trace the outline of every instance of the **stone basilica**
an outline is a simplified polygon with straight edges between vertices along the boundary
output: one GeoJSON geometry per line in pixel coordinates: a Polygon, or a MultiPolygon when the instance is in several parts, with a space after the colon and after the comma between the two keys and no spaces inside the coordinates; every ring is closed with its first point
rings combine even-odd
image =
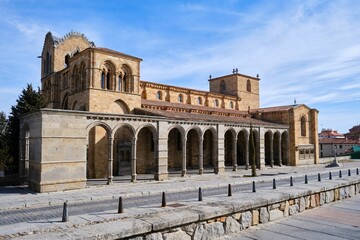
{"type": "Polygon", "coordinates": [[[227,169],[248,168],[250,159],[256,158],[256,164],[259,169],[269,166],[318,164],[318,111],[302,104],[264,108],[260,108],[259,97],[259,78],[240,74],[236,71],[229,75],[209,79],[209,92],[161,84],[140,80],[140,64],[142,59],[109,49],[97,47],[82,34],[73,31],[62,38],[57,38],[49,32],[45,37],[41,58],[41,84],[47,107],[37,112],[24,115],[21,120],[20,139],[21,174],[28,183],[30,188],[39,192],[44,192],[84,188],[88,179],[97,178],[105,178],[110,185],[114,176],[128,176],[129,181],[136,181],[139,174],[153,174],[155,180],[165,180],[171,175],[185,176],[191,171],[200,174],[212,173],[221,174],[227,169]]]}

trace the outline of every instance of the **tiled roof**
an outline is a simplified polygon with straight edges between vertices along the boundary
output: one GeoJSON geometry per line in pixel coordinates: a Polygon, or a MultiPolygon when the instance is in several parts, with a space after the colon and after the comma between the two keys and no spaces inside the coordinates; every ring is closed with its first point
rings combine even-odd
{"type": "Polygon", "coordinates": [[[240,117],[235,117],[216,115],[204,114],[192,113],[188,112],[170,111],[154,109],[135,108],[135,114],[143,115],[160,116],[166,117],[170,119],[189,120],[197,121],[216,122],[225,122],[239,124],[243,124],[250,125],[251,122],[254,125],[266,126],[281,127],[287,127],[286,125],[282,125],[250,118],[240,117]]]}
{"type": "Polygon", "coordinates": [[[233,110],[214,107],[210,107],[201,105],[192,105],[184,103],[177,103],[158,100],[152,100],[142,99],[141,102],[142,106],[155,106],[160,107],[164,109],[169,108],[175,108],[189,110],[194,110],[205,111],[210,113],[214,112],[217,113],[221,113],[229,115],[240,115],[250,117],[250,114],[246,111],[233,110]]]}
{"type": "Polygon", "coordinates": [[[266,112],[274,112],[285,111],[289,111],[290,109],[295,107],[299,105],[286,105],[284,106],[279,106],[263,108],[253,109],[251,109],[251,112],[259,112],[257,111],[266,112]]]}
{"type": "Polygon", "coordinates": [[[338,138],[320,138],[319,140],[319,144],[359,144],[360,146],[360,141],[358,139],[354,139],[338,138]]]}

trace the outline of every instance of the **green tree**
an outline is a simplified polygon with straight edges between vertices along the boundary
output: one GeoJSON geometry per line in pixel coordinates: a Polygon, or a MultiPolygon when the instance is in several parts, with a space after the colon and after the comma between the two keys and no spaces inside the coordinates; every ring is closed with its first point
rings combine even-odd
{"type": "Polygon", "coordinates": [[[5,113],[4,112],[0,112],[0,170],[5,170],[6,168],[10,161],[11,163],[11,159],[9,155],[9,150],[8,145],[6,139],[7,122],[7,118],[5,113]]]}
{"type": "Polygon", "coordinates": [[[20,122],[20,116],[23,114],[36,111],[45,106],[45,102],[41,93],[40,88],[34,90],[31,84],[27,84],[26,88],[23,89],[17,101],[16,105],[11,107],[11,112],[9,116],[7,129],[6,132],[7,143],[9,150],[9,154],[12,159],[11,168],[16,171],[19,169],[19,144],[20,122]]]}

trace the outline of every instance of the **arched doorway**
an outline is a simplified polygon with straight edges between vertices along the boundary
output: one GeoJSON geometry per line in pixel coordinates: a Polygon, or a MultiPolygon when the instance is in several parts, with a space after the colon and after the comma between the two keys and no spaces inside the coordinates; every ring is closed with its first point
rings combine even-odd
{"type": "Polygon", "coordinates": [[[261,168],[260,157],[260,140],[259,133],[257,130],[253,130],[250,132],[249,141],[249,164],[251,165],[254,158],[255,158],[256,167],[259,169],[261,168]]]}
{"type": "Polygon", "coordinates": [[[168,171],[169,173],[174,172],[178,172],[178,171],[182,170],[183,158],[183,150],[182,137],[181,133],[178,128],[175,128],[171,129],[168,135],[168,171]]]}
{"type": "Polygon", "coordinates": [[[273,166],[273,136],[271,131],[267,131],[265,134],[265,165],[268,165],[273,166]]]}
{"type": "Polygon", "coordinates": [[[108,152],[109,146],[109,131],[107,127],[103,125],[99,124],[94,126],[89,130],[88,135],[87,161],[86,175],[87,179],[98,178],[104,178],[108,176],[108,168],[109,150],[108,152]]]}
{"type": "Polygon", "coordinates": [[[197,169],[199,166],[199,153],[200,155],[199,148],[199,134],[197,130],[193,129],[192,129],[187,132],[186,152],[186,163],[187,169],[197,169]]]}
{"type": "Polygon", "coordinates": [[[273,141],[273,159],[274,165],[282,166],[281,157],[281,149],[280,134],[277,130],[274,134],[273,141]]]}
{"type": "Polygon", "coordinates": [[[238,133],[237,146],[237,165],[239,166],[243,166],[248,167],[247,165],[249,164],[248,159],[247,161],[248,146],[248,134],[246,130],[244,129],[238,133]]]}
{"type": "Polygon", "coordinates": [[[216,158],[217,154],[214,136],[215,136],[215,132],[213,129],[209,129],[204,132],[203,145],[203,168],[206,169],[214,169],[216,165],[216,158]]]}
{"type": "Polygon", "coordinates": [[[134,137],[134,132],[132,128],[129,126],[125,125],[118,128],[114,135],[114,150],[113,171],[113,175],[116,176],[122,176],[131,175],[132,148],[133,146],[132,145],[134,137]]]}
{"type": "Polygon", "coordinates": [[[137,158],[136,165],[137,174],[154,174],[154,176],[157,169],[156,150],[156,146],[154,136],[155,134],[150,127],[144,127],[138,132],[137,137],[137,141],[136,154],[137,158]]]}
{"type": "Polygon", "coordinates": [[[224,153],[225,161],[225,165],[226,167],[233,166],[237,162],[234,162],[234,146],[235,138],[234,140],[235,133],[231,130],[227,130],[224,137],[225,137],[224,141],[225,155],[224,153]]]}
{"type": "Polygon", "coordinates": [[[288,132],[286,131],[282,133],[281,138],[281,154],[282,164],[285,165],[289,165],[289,152],[288,137],[288,132]]]}

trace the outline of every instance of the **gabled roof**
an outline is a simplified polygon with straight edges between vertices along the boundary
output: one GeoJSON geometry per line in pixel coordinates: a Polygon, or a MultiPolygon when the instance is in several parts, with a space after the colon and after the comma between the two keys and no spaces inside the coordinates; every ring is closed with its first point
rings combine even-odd
{"type": "Polygon", "coordinates": [[[142,99],[142,108],[135,108],[134,110],[135,114],[143,115],[160,116],[166,117],[170,119],[189,120],[199,121],[214,122],[225,122],[239,124],[243,124],[250,125],[250,123],[255,125],[266,126],[280,127],[287,128],[287,125],[283,125],[251,118],[249,114],[245,111],[232,110],[219,108],[202,106],[198,105],[193,105],[181,103],[172,103],[164,101],[154,101],[150,100],[142,99]]]}
{"type": "Polygon", "coordinates": [[[354,139],[338,138],[320,138],[319,140],[319,144],[360,144],[360,141],[358,139],[354,139]]]}
{"type": "Polygon", "coordinates": [[[250,112],[253,113],[260,112],[264,113],[271,112],[284,112],[288,111],[292,109],[296,109],[302,107],[306,107],[304,108],[310,109],[307,105],[303,104],[296,104],[294,105],[290,105],[278,106],[262,108],[255,109],[251,109],[250,112]]]}
{"type": "Polygon", "coordinates": [[[123,56],[132,58],[142,61],[142,59],[134,56],[130,55],[120,52],[110,49],[106,48],[98,47],[93,48],[107,53],[110,53],[123,56]]]}

